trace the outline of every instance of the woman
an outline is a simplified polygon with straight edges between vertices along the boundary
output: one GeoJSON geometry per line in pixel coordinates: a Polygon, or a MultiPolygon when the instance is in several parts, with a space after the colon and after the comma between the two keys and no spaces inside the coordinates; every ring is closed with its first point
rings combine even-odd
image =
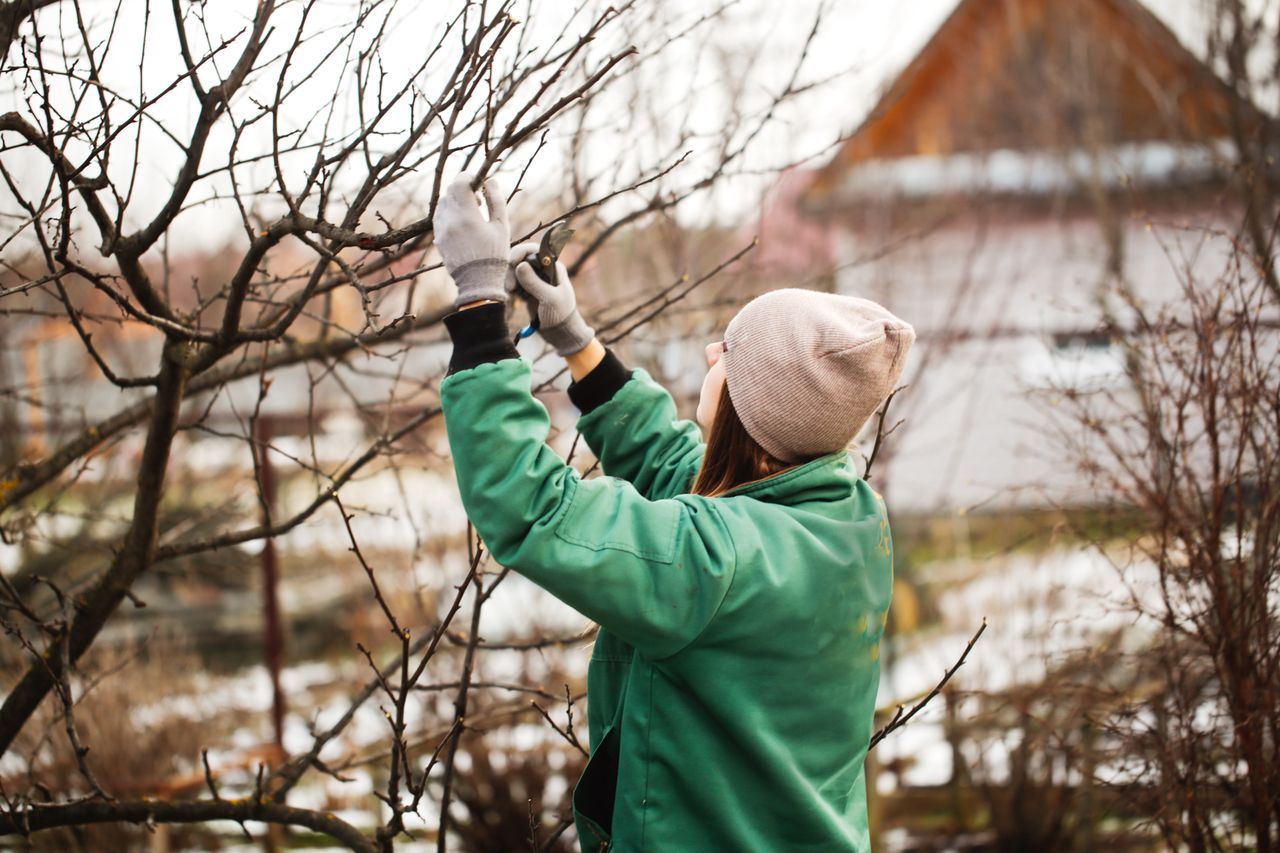
{"type": "Polygon", "coordinates": [[[894,386],[914,336],[911,327],[867,300],[792,289],[774,291],[749,302],[729,324],[723,342],[711,345],[697,417],[709,440],[689,421],[677,420],[673,399],[642,369],[630,370],[598,341],[579,313],[567,271],[557,265],[557,287],[541,282],[526,262],[527,244],[510,251],[504,198],[491,181],[483,187],[490,218],[482,217],[469,175],[461,175],[441,199],[434,217],[436,244],[458,287],[457,310],[444,319],[455,348],[440,394],[462,499],[472,522],[496,561],[523,574],[601,625],[587,675],[591,759],[574,792],[574,811],[583,851],[869,851],[863,770],[879,676],[878,651],[891,594],[892,548],[884,503],[859,475],[846,447],[894,386]],[[549,415],[531,395],[531,370],[512,345],[503,305],[518,283],[537,301],[542,335],[569,364],[579,429],[608,475],[584,481],[546,445],[549,415]]]}

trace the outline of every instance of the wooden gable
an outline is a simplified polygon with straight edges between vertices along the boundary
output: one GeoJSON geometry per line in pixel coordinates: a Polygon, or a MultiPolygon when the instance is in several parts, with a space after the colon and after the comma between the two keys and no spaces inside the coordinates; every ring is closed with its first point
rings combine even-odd
{"type": "Polygon", "coordinates": [[[1162,141],[1184,143],[1227,137],[1234,95],[1154,16],[1135,0],[963,0],[880,100],[863,124],[819,173],[810,188],[811,197],[824,195],[848,171],[865,162],[1003,150],[1034,151],[1093,150],[1117,144],[1162,141]]]}

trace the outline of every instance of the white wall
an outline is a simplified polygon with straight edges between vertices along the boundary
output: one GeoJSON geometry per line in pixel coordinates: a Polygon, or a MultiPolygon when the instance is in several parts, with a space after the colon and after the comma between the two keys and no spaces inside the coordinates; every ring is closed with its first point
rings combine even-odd
{"type": "MultiPolygon", "coordinates": [[[[1097,300],[1106,256],[1100,233],[1093,220],[998,223],[962,222],[895,245],[893,234],[845,235],[841,248],[842,264],[877,255],[886,244],[898,247],[882,257],[845,267],[837,277],[836,290],[878,300],[916,327],[919,338],[902,381],[911,385],[894,403],[895,415],[908,421],[890,440],[891,457],[877,478],[898,511],[939,511],[1089,501],[1071,462],[1065,458],[1055,428],[1065,411],[1053,385],[1102,383],[1123,389],[1118,352],[1103,345],[1070,344],[1053,334],[1094,327],[1100,317],[1097,300]],[[956,333],[966,336],[949,344],[944,336],[956,333]]],[[[1148,299],[1177,300],[1179,275],[1215,276],[1223,267],[1222,241],[1206,243],[1203,233],[1136,219],[1125,225],[1125,272],[1133,290],[1148,299]]]]}

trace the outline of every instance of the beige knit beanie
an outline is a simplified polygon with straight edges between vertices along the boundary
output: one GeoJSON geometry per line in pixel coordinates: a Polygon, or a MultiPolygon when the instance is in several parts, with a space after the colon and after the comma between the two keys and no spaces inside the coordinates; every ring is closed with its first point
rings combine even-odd
{"type": "Polygon", "coordinates": [[[856,297],[786,287],[766,293],[746,304],[726,327],[723,361],[729,396],[748,433],[772,456],[793,463],[846,448],[896,385],[915,335],[912,327],[875,302],[856,297]]]}

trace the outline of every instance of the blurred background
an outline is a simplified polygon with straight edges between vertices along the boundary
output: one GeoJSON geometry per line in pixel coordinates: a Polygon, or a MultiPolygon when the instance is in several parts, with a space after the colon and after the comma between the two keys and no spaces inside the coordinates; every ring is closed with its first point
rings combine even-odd
{"type": "MultiPolygon", "coordinates": [[[[463,169],[502,182],[517,239],[566,218],[577,232],[565,252],[585,317],[627,364],[648,369],[691,419],[706,368],[702,350],[753,295],[787,285],[871,297],[914,325],[919,337],[900,387],[854,447],[891,512],[895,553],[894,600],[881,660],[881,724],[895,727],[867,756],[875,850],[1280,849],[1280,387],[1276,104],[1280,8],[1271,0],[1038,0],[521,2],[9,0],[0,9],[0,850],[329,849],[576,850],[568,796],[585,759],[585,675],[593,625],[487,558],[459,501],[436,393],[451,350],[441,322],[456,294],[433,246],[429,220],[442,185],[463,169]]],[[[552,420],[550,443],[586,477],[601,473],[575,429],[563,363],[535,338],[520,344],[552,420]]]]}

